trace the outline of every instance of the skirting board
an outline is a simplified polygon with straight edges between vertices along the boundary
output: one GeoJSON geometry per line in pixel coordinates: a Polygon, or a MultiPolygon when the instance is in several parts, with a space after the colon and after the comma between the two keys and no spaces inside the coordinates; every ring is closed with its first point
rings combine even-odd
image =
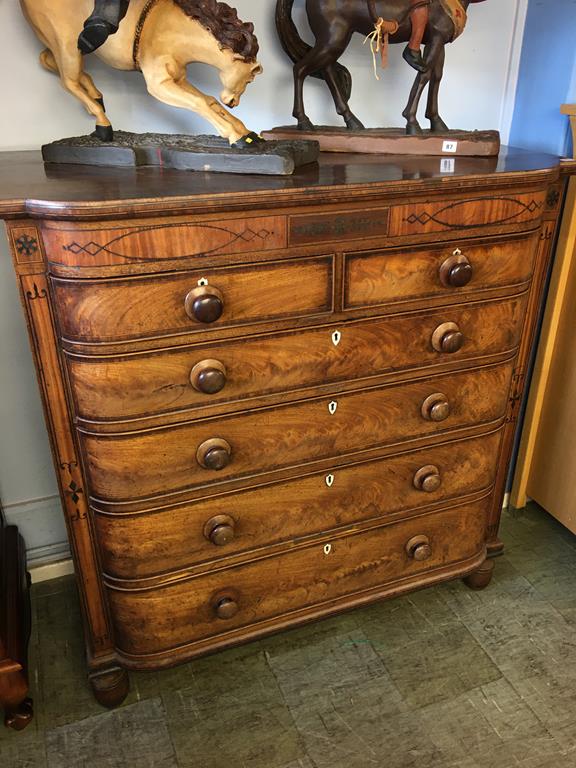
{"type": "Polygon", "coordinates": [[[33,568],[37,565],[43,566],[54,562],[58,562],[70,559],[70,550],[67,538],[61,504],[59,496],[54,495],[47,497],[4,504],[6,518],[9,523],[17,526],[26,543],[28,568],[33,568]]]}
{"type": "Polygon", "coordinates": [[[60,578],[64,576],[72,575],[74,572],[74,567],[71,559],[68,559],[50,563],[34,565],[28,568],[31,578],[32,584],[35,584],[60,578]]]}

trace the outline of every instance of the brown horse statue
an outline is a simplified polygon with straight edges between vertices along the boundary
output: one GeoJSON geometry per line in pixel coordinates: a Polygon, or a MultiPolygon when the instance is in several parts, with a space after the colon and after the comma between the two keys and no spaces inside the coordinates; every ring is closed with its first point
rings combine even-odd
{"type": "MultiPolygon", "coordinates": [[[[367,37],[373,33],[378,18],[390,22],[395,31],[388,36],[391,44],[406,44],[412,36],[411,11],[413,7],[411,0],[307,0],[306,7],[309,23],[316,40],[314,47],[308,46],[301,38],[292,18],[293,0],[276,0],[276,25],[283,48],[294,63],[295,100],[293,113],[301,130],[312,130],[314,126],[306,115],[303,97],[303,83],[309,75],[325,80],[332,94],[337,110],[350,130],[360,130],[365,127],[352,112],[348,104],[351,92],[351,77],[349,71],[337,61],[348,47],[353,34],[357,32],[367,37]]],[[[403,115],[407,121],[406,134],[413,135],[423,133],[416,115],[425,86],[429,85],[426,117],[430,120],[432,133],[440,133],[449,130],[439,114],[438,98],[445,62],[445,46],[456,38],[463,30],[469,4],[484,0],[430,0],[428,24],[424,35],[426,71],[418,73],[403,115]]]]}
{"type": "MultiPolygon", "coordinates": [[[[225,3],[214,0],[131,0],[127,14],[118,31],[95,53],[106,63],[118,70],[140,70],[144,76],[149,93],[166,104],[194,111],[210,122],[219,133],[233,144],[254,134],[225,108],[237,106],[247,86],[263,70],[257,60],[258,44],[252,24],[240,21],[235,10],[225,3]],[[206,63],[218,69],[223,87],[220,104],[214,97],[206,96],[186,79],[186,65],[192,62],[206,63]]],[[[83,23],[93,7],[93,0],[21,0],[23,12],[46,48],[39,57],[44,68],[58,75],[64,88],[79,100],[96,121],[96,135],[104,141],[112,141],[113,131],[105,110],[102,94],[84,68],[84,60],[78,48],[77,39],[83,28],[83,23]]]]}

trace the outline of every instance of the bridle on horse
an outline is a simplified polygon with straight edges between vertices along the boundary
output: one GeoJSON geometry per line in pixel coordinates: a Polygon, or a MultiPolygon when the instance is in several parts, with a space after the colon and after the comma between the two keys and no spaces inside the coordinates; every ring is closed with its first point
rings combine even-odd
{"type": "Polygon", "coordinates": [[[141,36],[145,23],[150,12],[158,1],[159,0],[148,0],[141,13],[135,29],[135,33],[133,45],[133,62],[136,70],[140,70],[139,61],[139,53],[141,36]]]}

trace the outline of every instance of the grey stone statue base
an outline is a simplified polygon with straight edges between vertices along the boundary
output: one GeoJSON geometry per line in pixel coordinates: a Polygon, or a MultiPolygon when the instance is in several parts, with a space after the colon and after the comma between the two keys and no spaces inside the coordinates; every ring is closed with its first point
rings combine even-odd
{"type": "Polygon", "coordinates": [[[268,141],[241,148],[231,147],[226,139],[214,136],[189,136],[185,135],[143,134],[115,131],[113,142],[104,142],[93,136],[72,137],[53,142],[42,147],[43,160],[48,163],[127,167],[154,166],[180,170],[273,175],[291,175],[300,166],[317,161],[320,146],[316,141],[302,140],[291,140],[268,141]]]}

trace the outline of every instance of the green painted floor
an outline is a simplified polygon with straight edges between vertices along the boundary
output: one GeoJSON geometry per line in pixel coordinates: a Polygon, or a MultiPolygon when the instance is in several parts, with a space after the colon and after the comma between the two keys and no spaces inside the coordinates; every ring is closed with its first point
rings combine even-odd
{"type": "Polygon", "coordinates": [[[36,717],[27,731],[17,734],[0,728],[0,767],[11,768],[332,768],[576,768],[576,538],[536,507],[522,514],[505,516],[502,531],[507,554],[498,560],[495,578],[488,590],[474,594],[458,581],[324,621],[161,673],[131,675],[133,689],[124,707],[110,713],[95,704],[85,682],[79,612],[73,580],[64,579],[36,586],[33,593],[34,631],[31,646],[32,683],[36,717]]]}

